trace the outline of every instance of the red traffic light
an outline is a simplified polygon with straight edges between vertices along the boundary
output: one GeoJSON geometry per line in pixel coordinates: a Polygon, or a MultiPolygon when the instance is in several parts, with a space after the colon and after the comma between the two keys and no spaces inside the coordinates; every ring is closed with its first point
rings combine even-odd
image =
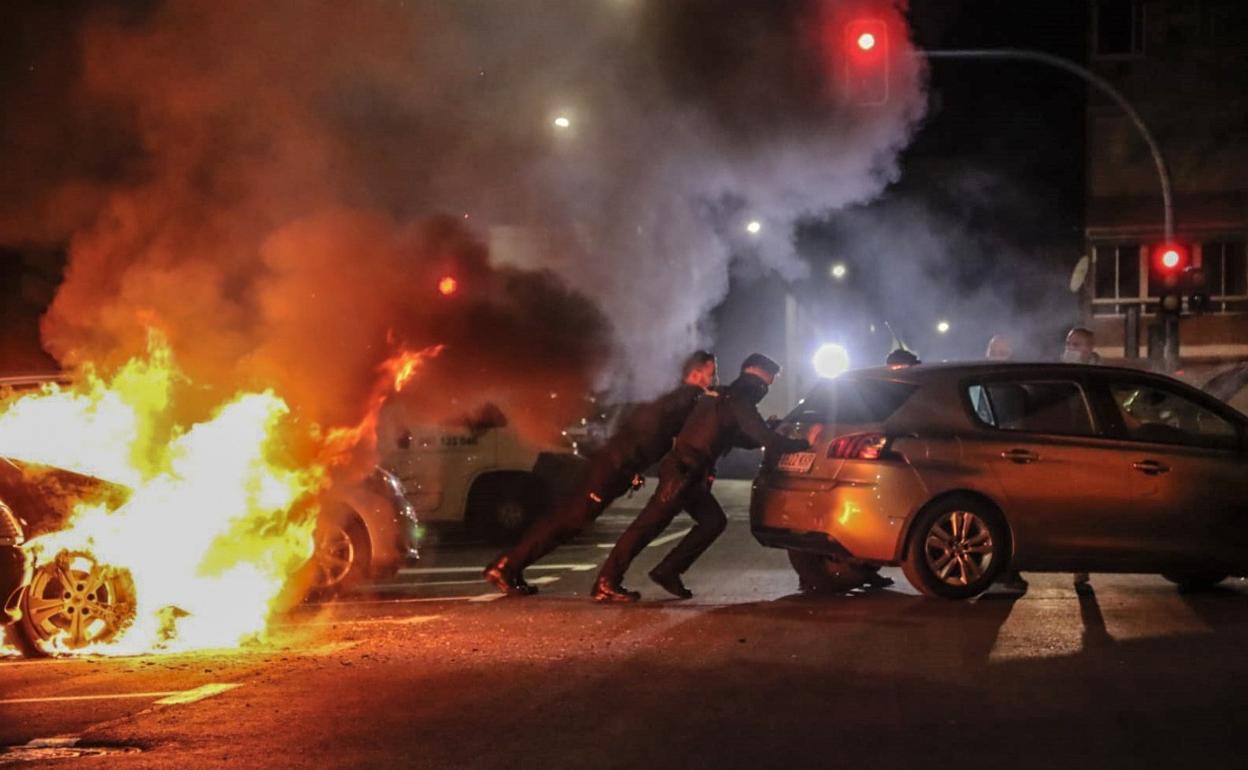
{"type": "Polygon", "coordinates": [[[1179,273],[1188,266],[1188,252],[1181,244],[1168,243],[1157,246],[1154,251],[1156,268],[1163,274],[1171,275],[1179,273]]]}
{"type": "Polygon", "coordinates": [[[846,89],[852,101],[858,104],[877,105],[886,103],[889,97],[890,73],[887,26],[884,20],[876,18],[861,18],[850,22],[844,28],[844,43],[841,48],[845,63],[846,89]]]}

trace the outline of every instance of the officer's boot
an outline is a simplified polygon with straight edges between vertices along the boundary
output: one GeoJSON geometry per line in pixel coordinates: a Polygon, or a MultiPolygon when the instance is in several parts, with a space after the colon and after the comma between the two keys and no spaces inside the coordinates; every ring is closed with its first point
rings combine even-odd
{"type": "Polygon", "coordinates": [[[493,585],[503,594],[514,596],[524,596],[536,594],[537,588],[529,584],[524,580],[522,572],[513,566],[509,557],[505,555],[500,557],[486,567],[482,574],[485,580],[493,585]]]}
{"type": "Polygon", "coordinates": [[[683,583],[679,574],[674,572],[663,569],[663,565],[661,564],[647,574],[650,579],[669,593],[680,599],[691,599],[694,595],[683,583]]]}
{"type": "Polygon", "coordinates": [[[625,589],[619,582],[605,577],[600,576],[597,580],[590,597],[596,602],[629,603],[636,602],[641,598],[638,592],[625,589]]]}

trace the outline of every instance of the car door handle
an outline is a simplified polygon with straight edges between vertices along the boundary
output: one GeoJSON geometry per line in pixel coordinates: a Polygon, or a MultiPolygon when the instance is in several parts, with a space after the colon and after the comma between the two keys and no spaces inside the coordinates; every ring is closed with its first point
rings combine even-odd
{"type": "Polygon", "coordinates": [[[1006,459],[1017,464],[1028,464],[1036,462],[1040,459],[1038,454],[1026,449],[1017,448],[1004,451],[1001,456],[1006,459]]]}
{"type": "Polygon", "coordinates": [[[1169,472],[1170,467],[1160,462],[1153,460],[1136,461],[1132,465],[1133,469],[1150,476],[1160,475],[1169,472]]]}

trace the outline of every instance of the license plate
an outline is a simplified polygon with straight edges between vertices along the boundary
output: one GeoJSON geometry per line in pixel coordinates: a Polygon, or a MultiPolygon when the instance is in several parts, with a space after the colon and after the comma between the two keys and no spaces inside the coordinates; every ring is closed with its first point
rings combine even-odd
{"type": "Polygon", "coordinates": [[[815,452],[795,452],[781,455],[777,464],[777,468],[782,471],[798,473],[807,473],[811,468],[815,458],[815,452]]]}

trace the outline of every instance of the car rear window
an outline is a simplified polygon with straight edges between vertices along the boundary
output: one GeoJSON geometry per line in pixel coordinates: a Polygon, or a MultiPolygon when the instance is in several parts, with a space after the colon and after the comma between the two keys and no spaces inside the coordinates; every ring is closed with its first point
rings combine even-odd
{"type": "Polygon", "coordinates": [[[854,379],[850,380],[836,380],[820,383],[785,419],[791,422],[849,424],[881,423],[895,413],[917,388],[914,384],[883,380],[854,379]]]}

